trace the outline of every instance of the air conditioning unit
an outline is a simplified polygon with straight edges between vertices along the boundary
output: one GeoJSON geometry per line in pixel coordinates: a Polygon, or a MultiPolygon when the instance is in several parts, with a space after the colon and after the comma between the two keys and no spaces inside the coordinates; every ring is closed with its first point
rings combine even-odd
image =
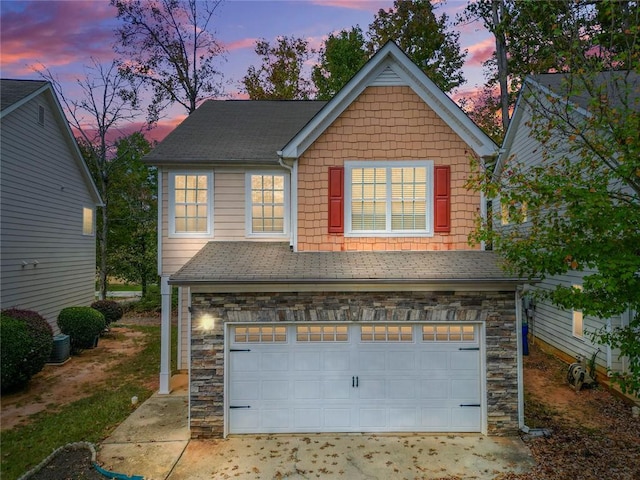
{"type": "Polygon", "coordinates": [[[59,334],[53,336],[53,347],[51,355],[48,363],[56,364],[60,364],[64,363],[69,359],[70,355],[70,339],[69,335],[63,334],[59,334]]]}

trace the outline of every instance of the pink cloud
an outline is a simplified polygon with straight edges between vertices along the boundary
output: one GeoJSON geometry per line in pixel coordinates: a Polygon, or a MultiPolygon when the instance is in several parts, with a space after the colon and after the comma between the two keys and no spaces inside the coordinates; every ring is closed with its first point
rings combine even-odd
{"type": "Polygon", "coordinates": [[[470,54],[466,62],[467,66],[480,66],[488,59],[492,56],[495,51],[495,40],[491,37],[474,44],[468,47],[469,54],[470,54]]]}
{"type": "Polygon", "coordinates": [[[114,54],[112,48],[115,38],[112,30],[115,24],[116,10],[106,2],[74,1],[72,2],[28,2],[21,5],[22,9],[11,9],[11,4],[3,8],[1,36],[2,44],[2,55],[1,64],[5,77],[8,72],[24,73],[28,65],[36,63],[57,67],[79,62],[87,62],[89,57],[106,58],[113,58],[114,54]],[[86,22],[89,17],[92,21],[86,22]]]}
{"type": "Polygon", "coordinates": [[[349,9],[376,12],[381,9],[387,9],[393,7],[393,1],[367,0],[315,0],[311,3],[321,6],[342,8],[349,9]]]}
{"type": "Polygon", "coordinates": [[[254,49],[257,38],[244,38],[239,40],[238,40],[225,44],[225,48],[229,51],[233,51],[247,48],[254,49]]]}

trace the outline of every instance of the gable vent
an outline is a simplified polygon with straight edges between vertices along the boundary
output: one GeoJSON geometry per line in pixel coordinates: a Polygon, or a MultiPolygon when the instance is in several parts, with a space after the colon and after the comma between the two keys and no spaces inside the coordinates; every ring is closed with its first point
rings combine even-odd
{"type": "Polygon", "coordinates": [[[398,74],[389,67],[388,67],[383,70],[371,84],[373,86],[403,86],[407,84],[398,74]]]}

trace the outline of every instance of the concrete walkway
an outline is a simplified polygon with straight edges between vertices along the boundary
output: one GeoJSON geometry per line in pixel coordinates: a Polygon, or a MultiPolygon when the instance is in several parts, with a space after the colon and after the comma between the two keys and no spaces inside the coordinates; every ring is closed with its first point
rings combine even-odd
{"type": "Polygon", "coordinates": [[[168,395],[154,395],[140,406],[98,448],[98,463],[107,470],[130,475],[142,475],[148,480],[185,480],[237,478],[244,479],[295,479],[318,478],[377,479],[384,480],[397,478],[416,479],[452,476],[466,479],[489,480],[504,472],[522,473],[529,470],[534,463],[527,448],[519,438],[488,437],[476,434],[428,435],[411,434],[403,435],[343,434],[277,435],[236,436],[223,440],[190,440],[187,422],[188,401],[186,375],[172,377],[172,393],[168,395]]]}

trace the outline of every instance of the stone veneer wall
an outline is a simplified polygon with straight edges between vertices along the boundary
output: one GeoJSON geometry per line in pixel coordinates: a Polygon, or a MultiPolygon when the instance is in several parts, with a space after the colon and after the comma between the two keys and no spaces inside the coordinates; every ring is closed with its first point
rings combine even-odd
{"type": "Polygon", "coordinates": [[[467,292],[285,293],[243,294],[208,294],[196,293],[192,295],[193,315],[191,345],[191,385],[190,425],[192,438],[219,438],[223,436],[224,394],[224,322],[316,322],[337,321],[364,322],[481,321],[485,323],[486,349],[488,433],[492,435],[505,435],[517,433],[518,428],[517,341],[514,292],[467,292]],[[216,318],[214,330],[201,329],[198,321],[205,313],[216,318]]]}

